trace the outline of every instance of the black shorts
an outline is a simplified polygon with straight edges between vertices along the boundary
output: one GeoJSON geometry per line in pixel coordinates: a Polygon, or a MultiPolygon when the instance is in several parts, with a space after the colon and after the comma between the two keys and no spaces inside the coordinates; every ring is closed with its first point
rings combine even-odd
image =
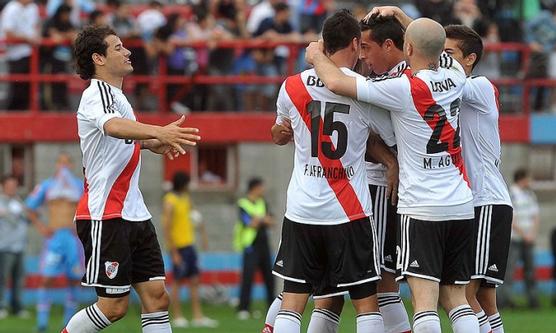
{"type": "Polygon", "coordinates": [[[194,246],[187,246],[182,248],[177,249],[178,252],[182,261],[180,265],[174,265],[173,270],[174,278],[179,279],[190,278],[199,275],[198,257],[194,246]]]}
{"type": "Polygon", "coordinates": [[[340,292],[351,287],[380,279],[379,273],[380,269],[377,253],[376,242],[376,232],[369,218],[360,219],[352,222],[335,225],[316,225],[297,223],[284,218],[281,241],[280,246],[273,269],[274,274],[286,280],[309,285],[311,292],[322,296],[340,292]]]}
{"type": "Polygon", "coordinates": [[[489,205],[483,206],[475,207],[475,217],[473,239],[473,270],[472,279],[484,279],[488,284],[499,285],[503,283],[506,270],[510,242],[513,213],[512,207],[507,205],[489,205]]]}
{"type": "Polygon", "coordinates": [[[444,284],[468,284],[472,273],[471,256],[473,252],[472,248],[473,242],[473,219],[441,221],[426,221],[413,219],[406,215],[400,215],[400,229],[398,233],[398,239],[399,253],[397,265],[397,281],[409,276],[431,280],[444,284]]]}
{"type": "Polygon", "coordinates": [[[121,297],[128,294],[132,284],[141,282],[165,279],[164,265],[160,248],[156,235],[155,229],[151,221],[133,222],[118,218],[103,221],[93,220],[76,220],[77,233],[84,247],[86,267],[86,273],[82,280],[82,285],[96,288],[97,295],[103,297],[121,297]]]}
{"type": "Polygon", "coordinates": [[[387,186],[368,185],[373,202],[373,217],[376,224],[378,245],[381,270],[395,274],[396,272],[396,266],[397,256],[396,252],[397,240],[397,230],[398,222],[397,207],[391,203],[390,199],[386,197],[387,186]]]}

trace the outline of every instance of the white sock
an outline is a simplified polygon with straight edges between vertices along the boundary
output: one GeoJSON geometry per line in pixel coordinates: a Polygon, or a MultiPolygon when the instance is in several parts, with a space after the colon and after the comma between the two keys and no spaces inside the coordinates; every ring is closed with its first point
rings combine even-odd
{"type": "Polygon", "coordinates": [[[356,333],[366,333],[370,332],[377,333],[384,333],[384,324],[382,316],[379,312],[371,312],[369,313],[364,313],[357,315],[356,320],[356,326],[357,324],[356,333]]]}
{"type": "Polygon", "coordinates": [[[69,321],[64,331],[62,332],[71,333],[96,333],[109,326],[111,323],[102,312],[96,303],[92,305],[81,310],[74,315],[69,321]]]}
{"type": "Polygon", "coordinates": [[[471,308],[468,304],[463,304],[453,309],[449,312],[449,316],[452,323],[453,333],[475,333],[480,332],[479,322],[477,317],[471,308]]]}
{"type": "Polygon", "coordinates": [[[433,311],[423,311],[414,314],[413,321],[413,333],[441,333],[441,329],[440,320],[437,312],[433,311]]]}
{"type": "Polygon", "coordinates": [[[385,333],[406,333],[411,331],[411,328],[407,312],[405,308],[402,300],[398,293],[394,292],[388,293],[378,293],[378,302],[380,311],[384,321],[385,333]]]}
{"type": "Polygon", "coordinates": [[[315,308],[312,313],[309,325],[306,333],[337,333],[338,331],[340,318],[338,314],[326,309],[321,309],[315,308]]]}
{"type": "Polygon", "coordinates": [[[275,324],[276,317],[281,307],[282,303],[282,298],[283,296],[281,292],[276,299],[275,297],[275,299],[268,309],[265,321],[265,327],[263,331],[263,333],[271,333],[273,332],[273,328],[275,324]]]}
{"type": "Polygon", "coordinates": [[[495,314],[488,317],[492,330],[493,333],[504,333],[504,330],[502,321],[501,317],[499,313],[495,313],[495,314]]]}
{"type": "Polygon", "coordinates": [[[171,333],[172,331],[169,320],[169,316],[168,311],[162,311],[160,312],[141,314],[142,330],[143,333],[171,333]]]}
{"type": "Polygon", "coordinates": [[[291,311],[286,310],[282,310],[277,313],[274,328],[274,333],[300,333],[301,329],[301,314],[291,311]]]}
{"type": "Polygon", "coordinates": [[[477,318],[478,318],[480,329],[480,333],[492,333],[492,330],[490,325],[489,320],[487,316],[484,311],[485,310],[482,310],[478,313],[476,313],[477,318]]]}

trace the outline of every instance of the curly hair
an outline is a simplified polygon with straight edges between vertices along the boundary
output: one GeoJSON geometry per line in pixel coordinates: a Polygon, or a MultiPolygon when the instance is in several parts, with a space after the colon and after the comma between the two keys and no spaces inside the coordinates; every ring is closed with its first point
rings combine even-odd
{"type": "Polygon", "coordinates": [[[76,73],[84,80],[90,80],[95,74],[95,65],[91,56],[95,53],[106,56],[108,45],[105,41],[106,36],[115,35],[117,34],[110,28],[106,26],[89,26],[79,33],[74,44],[74,54],[76,61],[76,73]]]}

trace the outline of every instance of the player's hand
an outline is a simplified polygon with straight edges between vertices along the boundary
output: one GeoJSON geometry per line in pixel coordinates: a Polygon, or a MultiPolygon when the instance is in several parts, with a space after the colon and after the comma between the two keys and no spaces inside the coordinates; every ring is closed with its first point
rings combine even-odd
{"type": "Polygon", "coordinates": [[[183,261],[180,255],[177,251],[172,251],[172,262],[174,266],[181,266],[183,262],[183,261]]]}
{"type": "Polygon", "coordinates": [[[397,162],[396,164],[387,168],[386,177],[387,175],[387,191],[386,196],[390,198],[392,205],[396,205],[397,204],[398,196],[399,174],[399,168],[397,162]]]}
{"type": "Polygon", "coordinates": [[[305,59],[308,64],[313,65],[315,57],[319,55],[324,53],[324,44],[322,39],[318,39],[320,40],[316,42],[312,42],[307,46],[305,55],[305,59]]]}
{"type": "Polygon", "coordinates": [[[364,21],[367,21],[372,18],[377,17],[392,17],[396,15],[396,12],[400,10],[398,7],[394,6],[377,6],[379,7],[375,7],[365,16],[364,21]]]}
{"type": "Polygon", "coordinates": [[[290,141],[294,140],[293,139],[293,130],[291,124],[291,120],[286,118],[287,119],[283,119],[281,124],[278,126],[281,126],[280,133],[281,134],[285,136],[290,137],[290,141]]]}
{"type": "Polygon", "coordinates": [[[181,126],[185,120],[185,116],[181,116],[178,120],[160,128],[156,138],[160,141],[162,145],[171,147],[171,148],[176,150],[180,154],[185,154],[186,152],[183,146],[195,146],[201,138],[197,133],[199,133],[199,129],[195,128],[181,127],[181,126]]]}
{"type": "Polygon", "coordinates": [[[48,238],[53,235],[54,232],[53,229],[46,224],[44,223],[40,223],[41,227],[38,228],[39,233],[45,238],[48,238]]]}

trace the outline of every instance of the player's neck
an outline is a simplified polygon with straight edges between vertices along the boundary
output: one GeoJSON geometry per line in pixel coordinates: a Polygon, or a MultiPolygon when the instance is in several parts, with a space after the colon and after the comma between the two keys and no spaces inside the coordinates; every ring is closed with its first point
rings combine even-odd
{"type": "Polygon", "coordinates": [[[412,58],[410,61],[410,65],[412,73],[414,74],[422,70],[437,70],[438,66],[439,60],[428,59],[422,58],[412,58]]]}
{"type": "Polygon", "coordinates": [[[353,69],[354,64],[353,62],[353,58],[352,53],[351,55],[349,51],[347,48],[338,51],[333,54],[333,55],[329,56],[330,59],[336,66],[341,67],[345,67],[351,69],[353,69]]]}
{"type": "Polygon", "coordinates": [[[122,89],[123,81],[123,77],[113,77],[113,76],[102,73],[98,73],[92,78],[108,83],[108,84],[117,88],[122,89]]]}
{"type": "Polygon", "coordinates": [[[391,58],[389,65],[388,63],[388,68],[392,69],[403,61],[405,60],[403,53],[399,53],[401,54],[396,54],[395,56],[391,58]]]}

